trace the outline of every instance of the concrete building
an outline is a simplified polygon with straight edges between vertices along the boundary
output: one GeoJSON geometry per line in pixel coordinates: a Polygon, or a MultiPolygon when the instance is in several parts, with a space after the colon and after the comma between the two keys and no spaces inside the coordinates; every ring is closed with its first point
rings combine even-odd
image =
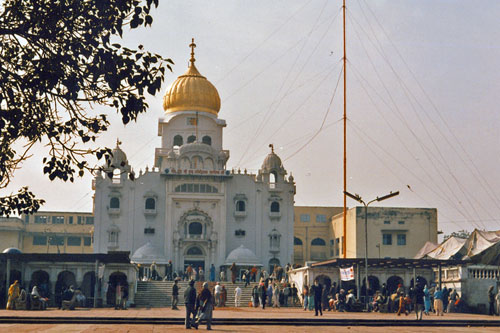
{"type": "Polygon", "coordinates": [[[305,206],[294,206],[294,264],[304,265],[306,261],[321,261],[334,256],[333,249],[331,242],[332,238],[330,237],[331,229],[330,225],[332,217],[344,211],[342,207],[327,207],[305,206]]]}
{"type": "MultiPolygon", "coordinates": [[[[383,207],[368,207],[368,221],[367,225],[368,245],[368,258],[413,258],[427,241],[437,243],[437,210],[432,208],[405,208],[383,207]]],[[[365,207],[353,207],[347,211],[347,241],[346,245],[347,253],[346,258],[365,258],[365,207]]],[[[343,234],[343,217],[342,213],[332,217],[330,238],[334,249],[332,258],[343,258],[342,248],[343,234]]]]}
{"type": "Polygon", "coordinates": [[[103,173],[96,176],[93,185],[95,191],[94,204],[96,223],[94,253],[110,253],[114,251],[132,251],[131,261],[135,263],[146,264],[156,263],[163,275],[164,265],[172,259],[175,271],[183,271],[189,265],[207,270],[213,265],[218,269],[232,264],[232,258],[239,258],[239,265],[244,266],[251,262],[268,268],[275,264],[284,265],[293,261],[293,208],[295,189],[293,177],[289,176],[282,163],[272,147],[257,174],[225,169],[230,152],[223,149],[223,130],[226,125],[225,120],[218,118],[220,99],[216,88],[198,72],[195,63],[193,42],[190,62],[187,72],[172,83],[164,97],[165,117],[160,119],[158,125],[158,134],[161,138],[161,146],[155,149],[154,167],[135,174],[118,143],[103,173]]]}
{"type": "Polygon", "coordinates": [[[19,249],[22,253],[93,253],[92,235],[94,226],[94,219],[92,213],[78,212],[62,212],[41,211],[29,215],[23,214],[20,218],[16,217],[8,218],[0,218],[0,244],[2,244],[2,250],[11,247],[19,249]]]}

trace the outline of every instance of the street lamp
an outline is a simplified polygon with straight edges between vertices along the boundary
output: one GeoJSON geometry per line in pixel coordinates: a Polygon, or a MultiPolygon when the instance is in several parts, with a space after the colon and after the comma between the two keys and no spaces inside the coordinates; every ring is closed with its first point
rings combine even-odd
{"type": "MultiPolygon", "coordinates": [[[[357,194],[352,194],[346,191],[342,192],[349,197],[363,204],[365,208],[365,279],[366,283],[365,288],[365,306],[368,310],[368,288],[369,284],[368,277],[368,251],[367,222],[368,218],[367,217],[368,205],[376,201],[379,202],[390,198],[399,195],[399,191],[394,192],[390,192],[390,193],[381,197],[378,197],[372,200],[367,203],[364,202],[361,197],[357,194]]],[[[343,236],[346,237],[346,235],[343,236]]]]}

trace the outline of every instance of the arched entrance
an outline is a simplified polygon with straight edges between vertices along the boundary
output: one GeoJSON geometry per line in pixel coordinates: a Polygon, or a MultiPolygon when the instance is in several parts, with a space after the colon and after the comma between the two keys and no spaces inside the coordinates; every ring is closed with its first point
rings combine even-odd
{"type": "Polygon", "coordinates": [[[273,271],[276,264],[277,267],[280,266],[280,260],[277,258],[271,258],[269,261],[269,269],[268,273],[271,274],[273,271]]]}
{"type": "Polygon", "coordinates": [[[87,301],[89,302],[93,302],[94,295],[95,289],[95,285],[96,281],[95,276],[95,272],[91,271],[85,273],[82,283],[81,288],[82,293],[85,295],[87,301]]]}
{"type": "Polygon", "coordinates": [[[396,292],[397,289],[399,284],[402,284],[404,287],[404,282],[402,278],[398,276],[391,276],[387,281],[387,289],[390,295],[396,292]]]}
{"type": "Polygon", "coordinates": [[[10,273],[10,282],[11,284],[15,282],[14,281],[18,280],[20,285],[21,285],[23,281],[22,280],[22,275],[20,271],[16,270],[11,270],[10,273]]]}
{"type": "Polygon", "coordinates": [[[320,275],[315,278],[316,279],[317,279],[319,283],[323,286],[323,289],[327,288],[329,290],[331,286],[332,282],[331,283],[331,278],[325,275],[320,275]]]}
{"type": "Polygon", "coordinates": [[[31,276],[31,280],[30,291],[32,290],[33,286],[37,286],[40,293],[42,297],[46,297],[49,298],[50,292],[50,277],[49,275],[46,271],[40,270],[33,272],[31,276]]]}
{"type": "Polygon", "coordinates": [[[201,246],[196,245],[192,245],[187,247],[185,252],[184,255],[184,271],[186,271],[186,269],[190,264],[192,268],[194,268],[198,270],[200,266],[205,272],[205,254],[201,246]]]}
{"type": "MultiPolygon", "coordinates": [[[[417,284],[420,284],[423,288],[426,284],[429,288],[430,287],[427,283],[427,280],[423,277],[421,276],[417,276],[416,279],[417,280],[417,284]]],[[[410,284],[412,288],[413,286],[414,288],[414,282],[412,277],[410,284]]]]}
{"type": "Polygon", "coordinates": [[[114,272],[109,276],[108,289],[106,295],[106,303],[109,305],[113,305],[114,307],[116,300],[116,288],[118,285],[127,286],[128,288],[128,283],[126,274],[121,272],[114,272]]]}
{"type": "MultiPolygon", "coordinates": [[[[369,285],[368,288],[368,294],[369,296],[373,296],[374,295],[376,291],[380,290],[380,284],[379,279],[375,276],[368,276],[369,285]]],[[[361,294],[363,297],[365,294],[366,283],[366,279],[364,277],[362,281],[361,294]]]]}
{"type": "Polygon", "coordinates": [[[55,287],[55,292],[54,290],[56,304],[60,307],[62,302],[62,294],[65,290],[71,286],[76,287],[76,281],[74,273],[70,271],[63,271],[58,274],[58,275],[55,287]]]}

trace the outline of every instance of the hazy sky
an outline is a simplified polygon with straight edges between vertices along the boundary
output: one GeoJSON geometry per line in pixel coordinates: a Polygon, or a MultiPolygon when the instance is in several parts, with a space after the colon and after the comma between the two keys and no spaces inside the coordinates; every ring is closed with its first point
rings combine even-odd
{"type": "MultiPolygon", "coordinates": [[[[500,178],[498,172],[500,161],[499,129],[500,59],[500,1],[440,0],[399,1],[347,0],[348,190],[369,200],[396,190],[402,191],[399,196],[382,203],[386,206],[433,207],[438,209],[439,228],[446,233],[462,229],[500,229],[500,178]]],[[[296,205],[342,206],[342,80],[338,81],[342,70],[342,0],[222,1],[205,1],[170,0],[160,2],[160,7],[153,12],[153,27],[124,35],[123,43],[134,47],[140,44],[175,61],[174,72],[168,73],[161,95],[149,98],[150,111],[125,128],[114,114],[112,128],[98,140],[103,145],[114,146],[118,136],[132,166],[137,171],[153,164],[154,149],[160,145],[157,129],[158,118],[163,116],[162,97],[169,84],[186,71],[191,38],[195,37],[197,68],[217,87],[222,103],[219,117],[226,120],[228,125],[224,132],[224,147],[232,152],[227,168],[240,167],[256,172],[269,150],[268,144],[273,143],[286,168],[295,177],[297,189],[296,205]]],[[[41,145],[18,173],[8,190],[13,191],[26,184],[39,196],[48,200],[42,210],[92,211],[91,175],[78,179],[75,183],[51,182],[42,173],[43,149],[41,145]]],[[[349,199],[349,207],[356,204],[349,199]]]]}

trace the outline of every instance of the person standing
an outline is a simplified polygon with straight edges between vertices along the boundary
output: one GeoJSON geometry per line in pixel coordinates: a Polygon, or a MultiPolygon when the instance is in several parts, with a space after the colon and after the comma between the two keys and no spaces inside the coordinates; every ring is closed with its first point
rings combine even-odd
{"type": "Polygon", "coordinates": [[[203,283],[203,288],[198,297],[199,301],[198,306],[198,318],[196,322],[197,326],[206,320],[207,330],[211,330],[212,321],[213,299],[212,295],[208,287],[208,282],[203,283]]]}
{"type": "Polygon", "coordinates": [[[219,282],[217,282],[214,289],[215,305],[217,306],[221,306],[221,290],[222,290],[221,286],[219,282]]]}
{"type": "Polygon", "coordinates": [[[189,280],[189,285],[184,292],[184,299],[186,311],[185,322],[185,328],[190,330],[191,326],[193,326],[197,329],[197,325],[195,322],[196,308],[195,310],[196,302],[196,290],[194,287],[195,280],[191,280],[190,282],[189,280]]]}
{"type": "Polygon", "coordinates": [[[250,271],[247,269],[244,274],[245,278],[244,277],[245,281],[245,286],[246,288],[249,284],[250,286],[250,271]]]}
{"type": "Polygon", "coordinates": [[[314,300],[315,316],[318,316],[318,311],[322,317],[322,286],[317,279],[316,279],[313,286],[311,287],[311,291],[314,296],[314,300]]]}
{"type": "Polygon", "coordinates": [[[8,310],[15,310],[15,301],[19,298],[20,294],[20,288],[18,280],[17,280],[9,287],[8,294],[8,300],[6,308],[8,310]]]}
{"type": "Polygon", "coordinates": [[[233,262],[230,268],[231,274],[231,280],[233,284],[235,283],[237,275],[237,268],[235,263],[233,262]]]}
{"type": "Polygon", "coordinates": [[[427,315],[429,315],[430,310],[431,306],[431,303],[430,292],[426,284],[423,291],[424,293],[424,308],[425,306],[424,313],[427,315]]]}
{"type": "Polygon", "coordinates": [[[272,292],[272,297],[273,307],[281,308],[280,307],[279,298],[280,292],[279,285],[278,283],[274,283],[273,285],[272,292]]]}
{"type": "Polygon", "coordinates": [[[489,287],[487,297],[488,297],[489,309],[489,315],[495,315],[495,310],[494,306],[495,300],[494,286],[493,285],[489,287]]]}
{"type": "Polygon", "coordinates": [[[210,268],[210,281],[213,282],[215,281],[216,271],[214,264],[212,264],[210,268]]]}
{"type": "Polygon", "coordinates": [[[198,268],[199,280],[202,282],[206,281],[205,280],[205,273],[202,267],[201,266],[198,268]]]}
{"type": "Polygon", "coordinates": [[[422,320],[423,311],[424,305],[424,298],[425,296],[424,291],[421,285],[417,283],[415,290],[415,297],[414,295],[415,301],[415,309],[416,319],[418,320],[422,320]]]}
{"type": "Polygon", "coordinates": [[[259,298],[260,304],[263,310],[264,308],[265,310],[266,298],[266,287],[264,282],[262,281],[261,280],[259,287],[259,298]]]}
{"type": "Polygon", "coordinates": [[[437,316],[443,316],[443,302],[442,300],[443,296],[443,292],[438,286],[434,294],[434,306],[436,313],[437,316]]]}
{"type": "Polygon", "coordinates": [[[308,304],[309,288],[307,284],[304,284],[302,293],[303,299],[303,306],[305,312],[308,308],[308,304]]]}
{"type": "Polygon", "coordinates": [[[178,280],[176,280],[175,279],[174,284],[172,287],[172,310],[179,310],[178,306],[177,308],[177,303],[179,303],[179,285],[177,284],[178,280]]]}
{"type": "Polygon", "coordinates": [[[259,294],[257,285],[254,285],[254,286],[252,290],[252,302],[254,307],[256,308],[258,306],[259,302],[259,294]]]}
{"type": "Polygon", "coordinates": [[[240,303],[242,291],[240,287],[238,285],[235,289],[235,307],[240,307],[240,303]]]}
{"type": "Polygon", "coordinates": [[[172,278],[173,268],[172,262],[170,259],[166,267],[166,278],[168,281],[172,281],[173,277],[172,278]]]}
{"type": "Polygon", "coordinates": [[[220,295],[220,305],[221,307],[225,307],[226,306],[227,296],[227,291],[224,285],[222,285],[220,295]]]}

